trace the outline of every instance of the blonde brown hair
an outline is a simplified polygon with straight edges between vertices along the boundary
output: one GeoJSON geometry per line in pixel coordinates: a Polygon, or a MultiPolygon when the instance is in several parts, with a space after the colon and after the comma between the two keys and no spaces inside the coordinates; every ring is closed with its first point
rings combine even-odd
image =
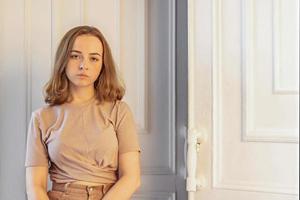
{"type": "Polygon", "coordinates": [[[68,31],[63,37],[60,42],[56,52],[53,71],[50,80],[45,84],[44,89],[45,102],[49,104],[50,106],[64,104],[70,97],[72,101],[72,97],[69,88],[70,84],[65,71],[66,67],[68,63],[70,52],[72,49],[75,40],[78,36],[86,34],[94,36],[98,38],[102,42],[103,48],[103,63],[101,71],[98,77],[94,83],[95,93],[96,97],[100,102],[105,101],[110,101],[121,100],[125,93],[125,87],[124,82],[121,78],[117,73],[116,68],[111,52],[110,48],[106,40],[101,32],[97,28],[90,26],[77,26],[68,31]]]}

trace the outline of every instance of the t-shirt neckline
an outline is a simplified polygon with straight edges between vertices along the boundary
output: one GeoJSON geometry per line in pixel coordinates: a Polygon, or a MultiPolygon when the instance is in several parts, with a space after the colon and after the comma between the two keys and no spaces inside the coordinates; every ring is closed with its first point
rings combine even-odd
{"type": "Polygon", "coordinates": [[[72,102],[71,104],[71,102],[67,103],[65,103],[65,106],[69,108],[81,108],[85,106],[89,105],[95,101],[96,100],[96,96],[93,96],[93,97],[87,100],[80,102],[75,102],[77,103],[72,102]]]}

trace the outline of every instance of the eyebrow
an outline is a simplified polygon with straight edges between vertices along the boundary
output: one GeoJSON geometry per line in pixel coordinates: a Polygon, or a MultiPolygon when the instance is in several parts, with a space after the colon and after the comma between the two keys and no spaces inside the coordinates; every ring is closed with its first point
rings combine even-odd
{"type": "MultiPolygon", "coordinates": [[[[74,52],[82,54],[82,52],[77,50],[72,50],[69,52],[74,52]]],[[[98,53],[89,53],[89,55],[97,55],[102,56],[98,53]]]]}

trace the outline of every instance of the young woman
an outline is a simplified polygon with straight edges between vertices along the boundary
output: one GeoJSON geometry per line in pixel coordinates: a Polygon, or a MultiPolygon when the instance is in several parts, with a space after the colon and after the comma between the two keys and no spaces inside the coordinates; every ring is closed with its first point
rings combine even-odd
{"type": "Polygon", "coordinates": [[[82,200],[86,199],[95,200],[128,200],[140,185],[140,147],[134,117],[128,104],[120,99],[124,96],[125,90],[117,74],[109,46],[104,37],[97,28],[88,26],[80,26],[71,29],[63,37],[56,52],[55,63],[50,81],[45,86],[45,102],[48,104],[32,112],[30,123],[28,129],[26,159],[25,163],[26,169],[26,189],[29,200],[49,200],[59,199],[82,200]],[[47,182],[48,172],[52,183],[52,189],[47,192],[47,182]]]}

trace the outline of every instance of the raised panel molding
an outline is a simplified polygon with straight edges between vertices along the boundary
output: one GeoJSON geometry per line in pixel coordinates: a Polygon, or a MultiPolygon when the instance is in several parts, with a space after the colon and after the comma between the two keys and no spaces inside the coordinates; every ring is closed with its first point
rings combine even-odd
{"type": "Polygon", "coordinates": [[[176,196],[175,193],[163,192],[146,192],[148,193],[144,192],[146,193],[135,193],[132,197],[133,200],[151,200],[155,199],[164,200],[173,200],[177,199],[174,197],[176,196]]]}
{"type": "Polygon", "coordinates": [[[25,1],[24,6],[24,10],[25,16],[24,14],[25,20],[24,18],[25,27],[24,34],[25,42],[24,47],[24,51],[25,57],[24,55],[25,61],[24,61],[26,72],[26,98],[26,124],[28,124],[30,120],[31,116],[32,106],[31,93],[32,95],[31,76],[32,78],[31,59],[31,15],[32,11],[31,7],[31,1],[27,0],[29,1],[25,1]]]}
{"type": "MultiPolygon", "coordinates": [[[[254,50],[254,40],[255,42],[254,34],[255,30],[254,29],[255,24],[254,21],[254,0],[248,1],[242,0],[242,30],[243,34],[242,41],[243,44],[242,79],[243,84],[242,89],[242,114],[242,137],[243,141],[248,142],[264,142],[299,143],[299,138],[297,135],[298,130],[268,128],[268,129],[256,127],[254,121],[254,114],[255,106],[254,108],[253,87],[254,83],[253,76],[253,71],[252,71],[255,60],[255,56],[253,54],[254,50]]],[[[273,85],[275,85],[274,93],[285,94],[296,94],[297,92],[292,89],[284,89],[280,87],[279,80],[279,76],[278,72],[282,66],[279,64],[280,54],[280,48],[278,45],[280,41],[278,27],[277,22],[274,22],[276,28],[272,30],[275,35],[275,39],[273,41],[274,46],[273,51],[273,63],[272,67],[276,76],[273,79],[273,85]]],[[[273,6],[273,18],[278,20],[278,5],[277,5],[280,0],[275,0],[274,3],[277,6],[273,6]]]]}
{"type": "Polygon", "coordinates": [[[168,98],[168,102],[169,107],[168,112],[169,123],[168,125],[169,129],[168,135],[170,143],[169,145],[168,152],[168,167],[170,172],[168,173],[174,174],[177,172],[175,171],[176,165],[176,137],[175,120],[176,112],[175,114],[176,107],[175,94],[176,86],[175,61],[175,22],[176,24],[175,17],[175,1],[171,0],[168,1],[168,2],[170,10],[169,15],[169,19],[170,21],[168,22],[169,26],[169,49],[168,47],[169,51],[168,60],[169,58],[168,74],[170,75],[168,92],[169,93],[168,98]]]}
{"type": "MultiPolygon", "coordinates": [[[[175,173],[175,170],[173,169],[171,164],[169,162],[169,166],[144,166],[142,169],[142,174],[149,175],[171,175],[175,173]]],[[[169,160],[171,160],[170,158],[169,160]]]]}
{"type": "MultiPolygon", "coordinates": [[[[137,77],[133,80],[127,80],[129,87],[133,89],[133,91],[128,90],[129,96],[124,97],[130,102],[136,103],[131,105],[134,111],[134,112],[139,134],[141,138],[152,137],[149,125],[150,113],[151,105],[148,101],[149,97],[149,88],[152,87],[149,83],[148,78],[150,68],[148,59],[149,47],[148,42],[149,38],[148,31],[148,13],[147,11],[149,2],[145,0],[130,0],[130,6],[121,4],[120,6],[123,13],[123,18],[120,23],[121,27],[120,29],[123,34],[121,38],[121,48],[123,46],[127,47],[130,52],[126,51],[120,56],[120,63],[127,66],[121,66],[121,74],[132,73],[137,77]],[[122,28],[124,21],[129,21],[129,25],[132,24],[133,29],[128,30],[126,27],[122,28]],[[133,36],[135,43],[132,48],[128,46],[132,39],[133,36]],[[132,58],[129,62],[128,57],[132,58]],[[134,8],[134,12],[130,11],[134,8]]],[[[167,120],[168,132],[164,133],[168,135],[168,158],[162,166],[152,166],[147,165],[142,167],[142,174],[149,175],[171,175],[175,173],[175,128],[175,93],[175,43],[175,2],[172,0],[168,0],[168,7],[169,11],[168,44],[169,54],[166,55],[168,59],[168,73],[170,76],[168,86],[168,118],[171,120],[167,120]]]]}
{"type": "Polygon", "coordinates": [[[176,155],[176,141],[175,118],[175,107],[176,109],[175,100],[175,93],[174,95],[175,87],[175,45],[174,47],[175,41],[175,2],[172,0],[168,0],[169,10],[170,8],[169,15],[169,33],[168,31],[169,37],[169,48],[168,46],[169,52],[168,58],[169,62],[168,69],[168,73],[170,76],[168,86],[169,84],[168,93],[168,106],[169,104],[168,113],[168,118],[171,120],[168,120],[168,138],[169,143],[168,148],[168,155],[167,166],[144,166],[141,173],[148,175],[150,174],[155,175],[171,175],[176,173],[175,169],[176,167],[175,159],[176,155]]]}
{"type": "Polygon", "coordinates": [[[291,186],[283,184],[277,184],[265,182],[253,182],[247,181],[231,180],[227,180],[225,181],[221,181],[217,182],[214,184],[214,188],[225,189],[231,189],[247,191],[251,192],[252,191],[262,192],[266,192],[278,194],[288,194],[297,195],[298,193],[298,188],[294,186],[291,186]]]}
{"type": "Polygon", "coordinates": [[[137,54],[135,64],[136,62],[136,70],[138,75],[136,79],[136,87],[137,93],[136,100],[138,109],[137,112],[137,116],[138,116],[137,120],[142,119],[138,123],[138,127],[140,130],[140,134],[145,134],[149,133],[148,128],[148,117],[147,115],[149,106],[149,102],[147,102],[147,89],[149,86],[146,75],[148,64],[147,59],[147,49],[146,51],[147,45],[147,18],[146,19],[147,4],[145,0],[136,0],[137,7],[136,18],[137,22],[136,33],[137,33],[136,44],[137,54]]]}
{"type": "Polygon", "coordinates": [[[146,15],[147,7],[147,2],[144,0],[133,0],[125,2],[121,2],[120,7],[121,11],[120,28],[121,32],[120,33],[120,44],[121,48],[120,57],[120,65],[121,72],[124,78],[128,76],[133,76],[137,78],[132,79],[132,78],[125,80],[127,86],[129,86],[124,98],[128,98],[128,102],[135,102],[131,104],[134,111],[139,134],[149,134],[149,119],[148,112],[150,104],[147,100],[149,84],[147,78],[147,69],[148,65],[146,52],[147,54],[147,13],[146,15]],[[127,27],[131,27],[130,29],[127,27]]]}
{"type": "Polygon", "coordinates": [[[86,11],[86,4],[85,2],[87,1],[83,0],[79,0],[80,2],[80,13],[79,11],[80,17],[80,24],[85,24],[87,20],[86,11]]]}
{"type": "Polygon", "coordinates": [[[26,92],[27,96],[26,101],[27,99],[26,114],[27,118],[26,121],[29,122],[30,116],[32,111],[37,107],[43,103],[42,98],[42,87],[49,76],[52,62],[51,58],[52,54],[52,44],[51,40],[52,36],[51,28],[51,15],[52,11],[51,8],[52,4],[50,1],[46,3],[44,2],[42,3],[38,1],[34,0],[27,0],[24,2],[25,10],[25,14],[24,18],[25,24],[25,53],[26,67],[27,75],[26,73],[27,85],[26,92]],[[40,73],[41,70],[44,73],[40,73]]]}
{"type": "Polygon", "coordinates": [[[270,129],[263,129],[255,128],[251,127],[254,129],[248,129],[244,131],[243,132],[243,136],[242,134],[243,141],[248,142],[269,142],[288,143],[299,143],[299,139],[297,136],[293,136],[299,131],[296,129],[270,129]]]}
{"type": "MultiPolygon", "coordinates": [[[[212,188],[223,189],[250,191],[264,192],[284,194],[290,194],[294,195],[298,194],[298,188],[292,185],[277,184],[273,182],[254,182],[237,180],[223,179],[222,162],[223,158],[222,145],[223,138],[222,127],[222,115],[222,91],[221,87],[222,75],[222,24],[222,0],[212,0],[212,6],[213,12],[212,16],[213,22],[212,42],[213,48],[213,64],[212,68],[213,76],[213,114],[214,118],[213,123],[213,139],[212,143],[213,148],[212,150],[213,154],[212,171],[212,188]]],[[[252,19],[253,9],[253,0],[242,0],[242,8],[243,22],[242,20],[243,36],[242,41],[244,45],[243,49],[245,50],[243,57],[243,77],[251,78],[251,71],[249,71],[252,65],[253,55],[253,43],[252,45],[253,37],[247,33],[253,33],[253,23],[252,19]]],[[[297,138],[289,137],[276,136],[264,137],[259,137],[259,131],[272,131],[281,135],[294,130],[278,130],[274,129],[266,130],[260,130],[256,129],[252,131],[243,127],[243,141],[249,141],[264,142],[268,141],[277,142],[298,142],[297,138]]],[[[247,122],[245,117],[246,115],[246,111],[250,111],[249,104],[247,94],[248,89],[244,78],[243,81],[243,89],[242,98],[244,107],[243,108],[243,126],[247,122]]]]}
{"type": "Polygon", "coordinates": [[[294,9],[299,9],[299,1],[293,1],[273,0],[273,69],[273,94],[287,94],[291,95],[299,94],[299,59],[295,60],[299,54],[299,12],[296,18],[288,18],[289,16],[297,13],[294,9]],[[284,56],[281,50],[287,47],[287,45],[293,45],[288,47],[289,48],[290,50],[288,54],[288,60],[286,57],[284,60],[284,56]],[[288,65],[290,70],[288,71],[289,75],[284,77],[284,80],[281,76],[281,73],[285,71],[286,65],[288,65]],[[289,27],[283,31],[282,32],[283,22],[285,22],[285,24],[289,24],[289,27]],[[291,38],[298,40],[298,42],[291,44],[291,40],[288,39],[291,38]],[[282,82],[282,78],[284,82],[292,80],[292,84],[286,83],[285,86],[282,82]],[[291,6],[293,9],[287,8],[286,5],[291,5],[294,3],[298,5],[291,6]],[[288,9],[289,15],[286,14],[288,9]]]}

